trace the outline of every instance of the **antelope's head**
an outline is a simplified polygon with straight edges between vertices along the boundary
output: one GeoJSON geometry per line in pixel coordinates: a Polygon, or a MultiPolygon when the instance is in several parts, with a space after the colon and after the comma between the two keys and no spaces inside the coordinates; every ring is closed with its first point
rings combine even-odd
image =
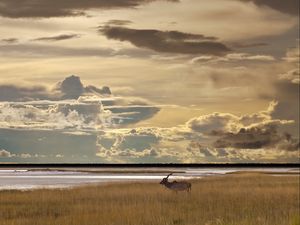
{"type": "Polygon", "coordinates": [[[168,179],[171,174],[172,176],[172,173],[168,174],[170,175],[166,175],[168,176],[164,178],[160,181],[160,184],[164,185],[164,184],[168,183],[168,179]]]}

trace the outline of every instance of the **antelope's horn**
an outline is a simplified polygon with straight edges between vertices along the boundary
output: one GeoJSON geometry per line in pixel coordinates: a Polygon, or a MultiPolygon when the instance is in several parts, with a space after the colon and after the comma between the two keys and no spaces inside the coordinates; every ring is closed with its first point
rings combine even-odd
{"type": "Polygon", "coordinates": [[[174,174],[173,173],[169,173],[171,174],[168,174],[166,178],[168,179],[170,175],[174,174]]]}

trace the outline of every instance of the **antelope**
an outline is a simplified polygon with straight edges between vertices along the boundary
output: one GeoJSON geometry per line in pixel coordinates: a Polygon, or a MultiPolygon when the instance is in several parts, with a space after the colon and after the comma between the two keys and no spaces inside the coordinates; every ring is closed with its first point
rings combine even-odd
{"type": "Polygon", "coordinates": [[[160,183],[162,185],[163,185],[168,188],[177,192],[178,191],[185,191],[190,192],[191,190],[191,183],[184,181],[176,182],[178,181],[169,182],[168,179],[171,174],[172,176],[172,173],[171,173],[166,176],[168,177],[163,178],[160,183]]]}

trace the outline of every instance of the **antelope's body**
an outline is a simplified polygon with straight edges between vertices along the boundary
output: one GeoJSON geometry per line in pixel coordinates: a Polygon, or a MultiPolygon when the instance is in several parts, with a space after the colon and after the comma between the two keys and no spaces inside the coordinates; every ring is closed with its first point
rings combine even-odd
{"type": "Polygon", "coordinates": [[[161,184],[168,188],[177,192],[178,191],[185,191],[190,192],[191,190],[191,183],[184,181],[176,182],[178,181],[169,182],[168,180],[169,176],[173,173],[169,174],[165,179],[164,177],[160,183],[161,184]]]}

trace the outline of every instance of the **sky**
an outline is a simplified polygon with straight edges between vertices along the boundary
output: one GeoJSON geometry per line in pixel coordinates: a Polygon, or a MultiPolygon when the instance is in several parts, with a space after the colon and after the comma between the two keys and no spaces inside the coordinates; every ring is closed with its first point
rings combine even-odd
{"type": "Polygon", "coordinates": [[[189,0],[60,0],[0,0],[0,163],[22,162],[43,163],[221,163],[299,163],[299,0],[213,0],[209,1],[189,0]]]}

